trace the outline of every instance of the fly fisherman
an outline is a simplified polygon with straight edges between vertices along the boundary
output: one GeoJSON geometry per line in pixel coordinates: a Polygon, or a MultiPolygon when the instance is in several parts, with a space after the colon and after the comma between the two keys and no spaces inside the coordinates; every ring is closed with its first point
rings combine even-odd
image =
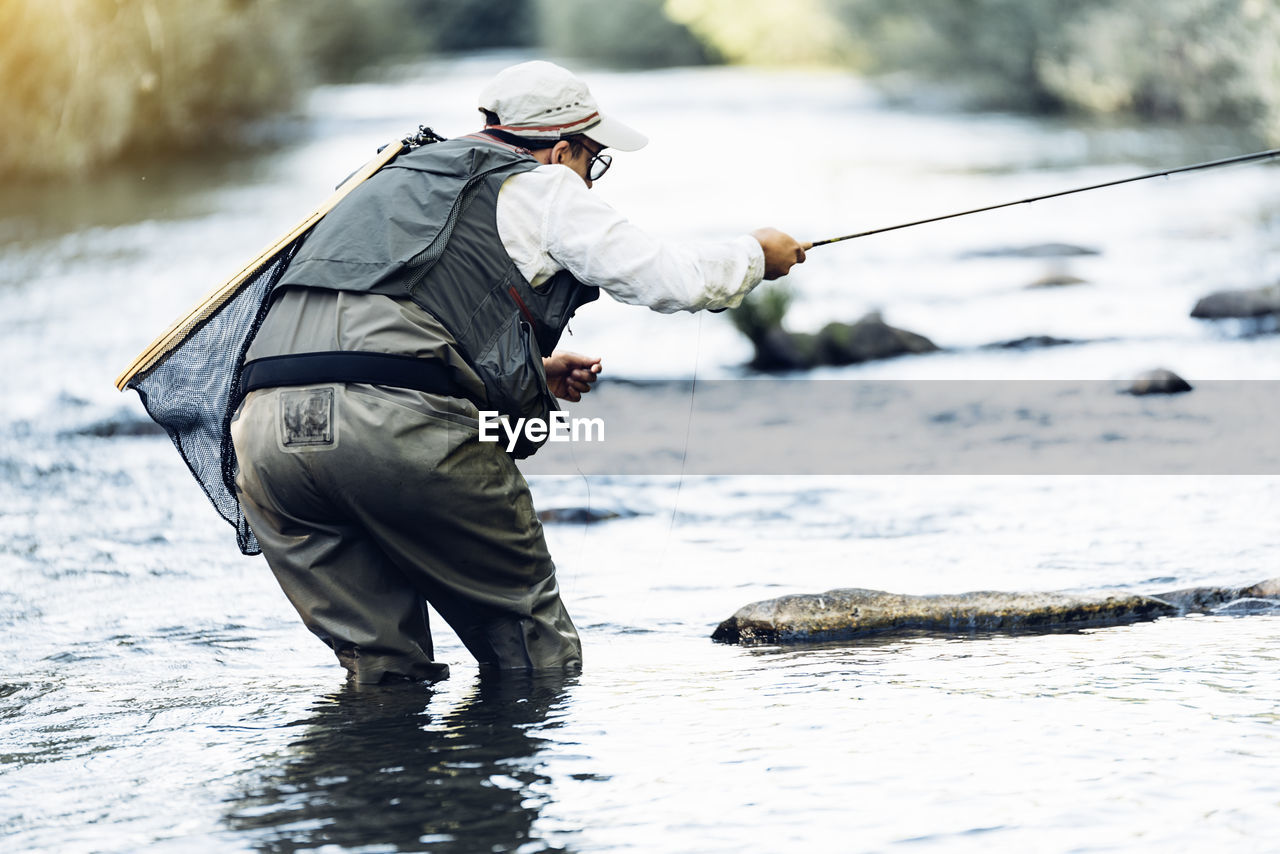
{"type": "MultiPolygon", "coordinates": [[[[735,307],[763,279],[775,279],[803,260],[807,246],[772,228],[717,243],[671,244],[649,237],[588,191],[611,165],[604,148],[633,151],[646,145],[646,136],[600,112],[586,85],[567,70],[546,62],[528,62],[503,70],[485,88],[478,103],[487,123],[481,132],[404,152],[346,197],[307,237],[274,291],[270,309],[245,359],[243,387],[249,390],[232,424],[239,501],[274,574],[308,628],[329,645],[357,682],[442,679],[449,668],[435,661],[425,605],[434,606],[484,668],[527,670],[577,668],[581,663],[580,640],[559,596],[555,572],[526,482],[502,444],[478,441],[477,410],[496,410],[510,417],[548,417],[556,397],[577,402],[601,372],[601,360],[553,350],[575,309],[606,291],[615,299],[666,313],[735,307]]],[[[513,453],[522,458],[537,449],[526,442],[513,453]]]]}

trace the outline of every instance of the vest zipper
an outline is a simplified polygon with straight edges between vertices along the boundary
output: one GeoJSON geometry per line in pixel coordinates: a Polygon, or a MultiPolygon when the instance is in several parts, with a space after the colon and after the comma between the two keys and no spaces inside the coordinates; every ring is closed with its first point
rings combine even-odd
{"type": "Polygon", "coordinates": [[[406,293],[413,297],[444,249],[460,216],[462,204],[473,186],[491,175],[504,169],[509,168],[510,164],[502,164],[472,176],[466,180],[453,203],[442,227],[430,244],[409,261],[410,265],[420,261],[423,262],[420,269],[406,288],[406,293]],[[439,253],[433,252],[438,245],[440,249],[439,253]],[[430,257],[430,263],[425,262],[430,257]]]}
{"type": "Polygon", "coordinates": [[[530,325],[531,329],[536,328],[535,320],[531,312],[525,303],[519,295],[515,285],[509,287],[508,292],[517,305],[522,315],[530,325]]]}

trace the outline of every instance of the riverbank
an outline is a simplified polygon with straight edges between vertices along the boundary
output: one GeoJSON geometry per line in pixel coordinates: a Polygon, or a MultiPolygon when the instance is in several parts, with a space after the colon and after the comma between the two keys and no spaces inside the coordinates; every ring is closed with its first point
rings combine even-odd
{"type": "Polygon", "coordinates": [[[1123,3],[992,2],[960,7],[945,2],[915,3],[909,10],[875,0],[791,3],[784,12],[766,0],[618,0],[604,16],[588,0],[470,0],[445,4],[424,0],[353,3],[330,0],[294,6],[265,0],[214,2],[131,0],[105,4],[77,0],[56,4],[17,0],[0,9],[0,121],[17,131],[0,138],[0,176],[76,180],[112,162],[146,163],[159,152],[203,159],[214,145],[242,147],[254,121],[288,115],[315,83],[373,73],[388,62],[493,47],[519,48],[612,67],[661,67],[723,62],[778,68],[824,66],[870,80],[903,103],[951,104],[1047,115],[1067,114],[1231,128],[1255,147],[1280,142],[1280,89],[1269,49],[1280,35],[1280,11],[1263,2],[1176,0],[1158,5],[1123,3]]]}

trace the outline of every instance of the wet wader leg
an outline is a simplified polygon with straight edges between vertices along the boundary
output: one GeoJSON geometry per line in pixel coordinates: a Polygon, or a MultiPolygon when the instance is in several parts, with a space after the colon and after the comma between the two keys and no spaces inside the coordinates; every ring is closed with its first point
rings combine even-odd
{"type": "Polygon", "coordinates": [[[448,666],[435,662],[425,603],[418,591],[404,579],[396,566],[358,529],[338,525],[328,529],[311,522],[286,521],[277,514],[268,526],[263,524],[268,515],[245,501],[245,514],[255,532],[279,524],[279,537],[259,538],[273,573],[308,629],[333,649],[339,661],[362,685],[398,678],[433,681],[448,677],[448,666]]]}
{"type": "Polygon", "coordinates": [[[334,459],[328,452],[293,453],[279,448],[280,389],[256,395],[248,401],[232,429],[241,466],[237,480],[243,509],[277,580],[307,627],[328,645],[359,683],[377,683],[385,677],[430,680],[447,678],[448,666],[434,662],[425,604],[420,594],[359,526],[342,520],[339,512],[324,495],[313,489],[314,464],[334,459]]]}
{"type": "MultiPolygon", "coordinates": [[[[478,442],[476,428],[425,414],[372,395],[349,390],[340,428],[346,435],[379,435],[378,442],[364,442],[344,460],[353,467],[343,493],[344,507],[450,625],[482,666],[519,670],[576,669],[582,664],[579,637],[560,599],[554,568],[524,477],[498,444],[478,442]]],[[[442,397],[436,404],[446,410],[451,404],[442,397]]]]}
{"type": "Polygon", "coordinates": [[[577,670],[581,665],[581,646],[574,626],[559,596],[555,574],[532,586],[527,593],[532,605],[528,616],[478,603],[470,596],[460,595],[431,581],[424,573],[417,577],[425,596],[456,633],[481,666],[495,669],[532,671],[554,669],[577,670]]]}

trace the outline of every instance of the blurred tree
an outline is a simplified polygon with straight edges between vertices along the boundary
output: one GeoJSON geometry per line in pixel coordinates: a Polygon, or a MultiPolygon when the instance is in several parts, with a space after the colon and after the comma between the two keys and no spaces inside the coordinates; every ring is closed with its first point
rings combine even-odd
{"type": "Polygon", "coordinates": [[[84,174],[102,163],[162,151],[189,149],[232,139],[245,121],[287,109],[308,85],[323,79],[344,79],[382,61],[422,55],[428,51],[528,43],[533,27],[529,0],[179,0],[0,0],[0,121],[7,130],[0,138],[0,175],[61,176],[84,174]]]}
{"type": "Polygon", "coordinates": [[[780,283],[756,289],[747,296],[738,307],[729,312],[729,319],[737,330],[754,342],[762,339],[771,331],[783,329],[784,319],[795,299],[795,291],[788,282],[780,283]]]}
{"type": "Polygon", "coordinates": [[[432,34],[431,47],[439,51],[462,51],[491,48],[531,46],[536,43],[537,36],[535,11],[532,0],[442,0],[409,0],[411,16],[421,29],[432,34]]]}
{"type": "Polygon", "coordinates": [[[245,120],[286,109],[307,85],[321,79],[347,78],[379,62],[438,52],[539,44],[554,53],[635,67],[704,63],[718,59],[766,64],[835,61],[860,71],[906,71],[965,87],[977,105],[1045,111],[1065,109],[1230,123],[1254,129],[1280,143],[1280,1],[1267,0],[794,0],[504,0],[25,0],[0,1],[0,175],[75,175],[129,154],[188,148],[231,137],[245,120]]]}
{"type": "Polygon", "coordinates": [[[854,42],[832,14],[825,0],[792,0],[786,4],[770,0],[665,0],[665,10],[672,19],[681,23],[730,62],[774,65],[804,63],[854,62],[854,42]]]}
{"type": "Polygon", "coordinates": [[[310,0],[304,3],[292,3],[286,13],[293,19],[287,25],[303,34],[303,60],[311,79],[337,81],[350,80],[366,69],[386,61],[400,59],[424,52],[430,48],[433,36],[430,23],[416,14],[419,3],[414,0],[310,0]]]}
{"type": "Polygon", "coordinates": [[[651,67],[700,64],[713,60],[713,52],[683,26],[670,19],[664,10],[663,0],[615,0],[606,4],[589,0],[534,0],[539,41],[553,53],[594,60],[619,67],[651,67]]]}
{"type": "Polygon", "coordinates": [[[867,68],[877,71],[906,70],[965,87],[977,105],[1047,111],[1071,108],[1096,113],[1129,113],[1147,117],[1224,122],[1253,128],[1273,141],[1280,141],[1280,5],[1272,0],[975,0],[917,0],[909,4],[886,0],[827,0],[859,46],[867,68]]]}
{"type": "Polygon", "coordinates": [[[849,29],[863,45],[872,70],[908,70],[955,83],[962,82],[980,106],[1045,110],[1061,109],[1064,100],[1044,82],[1040,70],[1044,57],[1062,52],[1065,27],[1089,9],[1110,0],[1073,0],[1070,4],[1053,0],[917,0],[909,5],[889,0],[830,0],[849,29]]]}
{"type": "Polygon", "coordinates": [[[130,150],[152,151],[216,139],[239,119],[286,106],[305,78],[305,64],[299,61],[300,31],[274,0],[168,0],[66,0],[57,4],[33,0],[0,1],[0,120],[8,130],[0,139],[0,174],[76,174],[130,150]]]}
{"type": "Polygon", "coordinates": [[[1069,104],[1094,112],[1133,112],[1144,116],[1246,124],[1262,130],[1271,140],[1280,140],[1280,4],[1263,0],[1136,0],[1128,3],[1095,6],[1065,27],[1063,49],[1045,58],[1039,70],[1045,85],[1069,104]]]}

